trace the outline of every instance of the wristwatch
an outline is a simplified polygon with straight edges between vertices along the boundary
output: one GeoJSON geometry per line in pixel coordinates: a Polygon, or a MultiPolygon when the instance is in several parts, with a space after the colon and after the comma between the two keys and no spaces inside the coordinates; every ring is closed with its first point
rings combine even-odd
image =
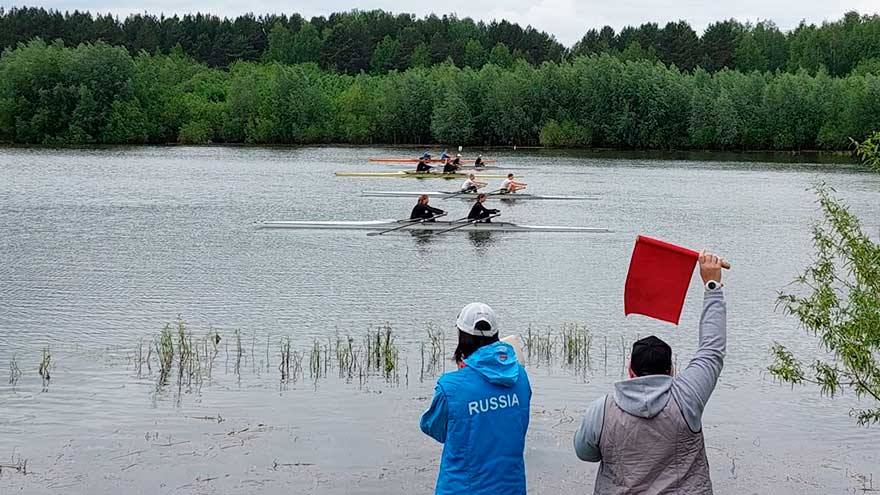
{"type": "Polygon", "coordinates": [[[714,280],[710,280],[705,283],[705,286],[706,290],[714,290],[723,287],[723,283],[714,280]]]}

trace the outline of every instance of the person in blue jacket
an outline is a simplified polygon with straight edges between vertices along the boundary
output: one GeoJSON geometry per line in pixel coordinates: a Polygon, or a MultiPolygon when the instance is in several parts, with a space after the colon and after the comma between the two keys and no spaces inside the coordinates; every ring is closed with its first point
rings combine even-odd
{"type": "Polygon", "coordinates": [[[527,374],[517,360],[514,348],[509,344],[499,341],[496,314],[487,304],[471,302],[462,309],[457,319],[458,345],[453,356],[460,369],[442,375],[437,382],[431,406],[421,415],[420,426],[422,431],[444,445],[435,493],[439,495],[526,494],[526,479],[523,453],[528,426],[531,389],[527,374]]]}

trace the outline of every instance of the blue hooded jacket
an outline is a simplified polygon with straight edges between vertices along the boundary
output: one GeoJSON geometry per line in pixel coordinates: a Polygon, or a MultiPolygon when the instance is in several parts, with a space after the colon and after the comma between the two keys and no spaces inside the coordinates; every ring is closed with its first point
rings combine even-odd
{"type": "Polygon", "coordinates": [[[444,445],[435,493],[439,495],[454,494],[526,494],[526,480],[523,453],[528,426],[531,390],[527,374],[517,361],[513,346],[503,342],[498,342],[479,349],[466,359],[464,368],[443,374],[438,380],[431,406],[421,417],[420,426],[422,431],[444,445]]]}

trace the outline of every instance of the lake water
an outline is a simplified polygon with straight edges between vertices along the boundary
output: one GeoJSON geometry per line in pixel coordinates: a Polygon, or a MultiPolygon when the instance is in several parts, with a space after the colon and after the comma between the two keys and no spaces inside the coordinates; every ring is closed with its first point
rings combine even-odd
{"type": "MultiPolygon", "coordinates": [[[[811,259],[810,225],[818,214],[811,185],[820,178],[835,188],[875,238],[880,234],[880,177],[837,164],[771,163],[756,155],[656,156],[635,154],[502,151],[491,154],[523,176],[533,193],[598,196],[598,200],[581,202],[532,201],[501,205],[502,219],[516,223],[608,227],[611,234],[455,233],[428,238],[399,235],[368,237],[361,231],[284,231],[255,229],[259,220],[357,220],[407,217],[415,199],[359,197],[361,189],[429,190],[455,187],[458,182],[333,177],[333,171],[394,169],[365,161],[367,156],[406,156],[414,150],[338,148],[155,147],[100,150],[0,149],[0,368],[19,378],[0,381],[0,493],[424,493],[432,490],[441,446],[418,431],[418,417],[430,399],[435,376],[423,372],[421,349],[429,326],[444,332],[451,355],[454,319],[461,306],[477,299],[496,308],[504,334],[536,332],[570,323],[583,324],[593,336],[589,370],[537,362],[529,365],[534,394],[526,457],[530,493],[559,495],[591,492],[596,466],[576,460],[570,441],[586,405],[620,379],[629,343],[652,332],[671,343],[682,366],[696,347],[701,288],[695,273],[679,328],[622,312],[622,289],[634,238],[640,232],[692,247],[716,250],[734,265],[724,274],[729,318],[729,346],[725,369],[703,419],[716,493],[856,493],[880,486],[880,430],[858,428],[848,414],[852,408],[872,406],[847,395],[830,400],[811,387],[793,388],[775,383],[765,372],[774,340],[808,356],[819,353],[817,344],[776,308],[776,296],[811,259]],[[314,342],[350,335],[359,343],[370,327],[392,327],[401,353],[396,378],[310,379],[308,362],[314,342]],[[179,316],[196,337],[216,333],[223,336],[210,379],[191,391],[157,387],[155,355],[138,370],[137,348],[145,353],[164,325],[179,316]],[[280,341],[286,336],[305,358],[303,377],[279,384],[280,341]],[[45,347],[51,352],[51,380],[45,385],[37,372],[45,347]]],[[[433,199],[455,219],[467,215],[466,201],[433,199]]]]}

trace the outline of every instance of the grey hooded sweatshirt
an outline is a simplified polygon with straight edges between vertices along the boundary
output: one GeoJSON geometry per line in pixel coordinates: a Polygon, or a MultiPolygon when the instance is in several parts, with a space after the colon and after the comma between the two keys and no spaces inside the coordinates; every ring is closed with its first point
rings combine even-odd
{"type": "Polygon", "coordinates": [[[726,349],[726,307],[722,290],[705,291],[699,331],[699,348],[685,369],[673,376],[651,375],[617,382],[613,394],[600,397],[588,407],[580,427],[574,437],[574,448],[579,459],[590,462],[601,462],[594,490],[594,494],[712,494],[712,489],[702,432],[702,413],[720,374],[726,349]]]}

